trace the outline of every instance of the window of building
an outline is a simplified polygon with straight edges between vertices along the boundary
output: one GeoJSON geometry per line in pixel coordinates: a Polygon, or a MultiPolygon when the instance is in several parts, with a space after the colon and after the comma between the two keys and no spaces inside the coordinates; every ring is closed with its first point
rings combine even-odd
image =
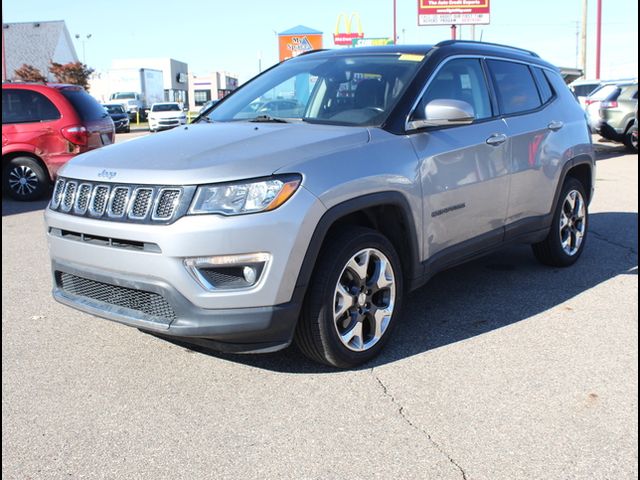
{"type": "Polygon", "coordinates": [[[211,90],[206,89],[208,90],[194,90],[194,101],[196,106],[201,106],[211,100],[211,90]]]}

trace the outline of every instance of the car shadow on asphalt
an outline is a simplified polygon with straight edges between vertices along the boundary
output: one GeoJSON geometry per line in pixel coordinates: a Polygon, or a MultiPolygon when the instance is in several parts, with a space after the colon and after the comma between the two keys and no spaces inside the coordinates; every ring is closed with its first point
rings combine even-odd
{"type": "Polygon", "coordinates": [[[627,149],[625,145],[617,143],[605,141],[600,142],[594,142],[594,146],[596,161],[602,161],[616,158],[621,157],[627,155],[632,155],[632,153],[627,149]]]}
{"type": "Polygon", "coordinates": [[[22,202],[11,199],[3,195],[2,198],[2,215],[3,217],[11,215],[26,213],[45,209],[49,201],[48,197],[42,200],[22,202]]]}
{"type": "MultiPolygon", "coordinates": [[[[438,274],[428,284],[413,292],[406,298],[403,314],[389,342],[378,357],[356,370],[363,370],[392,363],[467,340],[522,321],[536,322],[535,316],[559,312],[573,315],[581,309],[573,301],[578,295],[618,275],[637,275],[638,213],[607,212],[590,215],[591,226],[582,258],[571,268],[551,268],[539,264],[527,245],[515,245],[493,254],[438,274]]],[[[304,374],[337,372],[336,369],[316,364],[305,357],[293,346],[277,353],[244,355],[219,353],[177,342],[189,351],[198,352],[229,361],[275,372],[304,374]]]]}

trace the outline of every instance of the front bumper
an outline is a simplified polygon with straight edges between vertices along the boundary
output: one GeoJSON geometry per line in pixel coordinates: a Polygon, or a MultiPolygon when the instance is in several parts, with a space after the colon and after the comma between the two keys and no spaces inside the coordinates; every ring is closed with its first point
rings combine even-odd
{"type": "Polygon", "coordinates": [[[186,118],[181,119],[169,119],[149,120],[149,128],[153,130],[171,129],[182,125],[186,125],[186,118]]]}
{"type": "Polygon", "coordinates": [[[118,120],[114,120],[114,125],[116,132],[126,131],[126,130],[130,128],[130,122],[128,118],[124,118],[126,119],[118,120]]]}
{"type": "Polygon", "coordinates": [[[78,309],[151,332],[178,337],[209,339],[249,351],[280,348],[288,345],[294,330],[301,301],[295,285],[313,231],[325,209],[319,200],[301,187],[289,201],[274,211],[258,214],[227,217],[216,215],[185,216],[168,225],[138,224],[101,220],[61,213],[46,209],[45,216],[54,280],[53,295],[58,301],[78,309]],[[265,251],[271,257],[256,286],[241,290],[207,290],[199,284],[185,265],[185,259],[221,255],[239,255],[265,251]],[[139,294],[149,295],[166,304],[172,313],[161,318],[129,301],[121,302],[122,296],[139,294]],[[61,283],[61,274],[71,275],[90,286],[104,289],[98,296],[67,288],[61,283]],[[152,250],[139,245],[153,245],[152,250]],[[256,349],[247,344],[261,344],[256,349]]]}
{"type": "Polygon", "coordinates": [[[277,306],[210,310],[197,307],[191,303],[167,282],[129,275],[119,275],[107,274],[83,267],[79,267],[72,264],[52,261],[52,269],[54,277],[53,297],[59,302],[91,314],[143,330],[157,335],[211,346],[221,351],[241,353],[274,351],[287,347],[291,342],[301,305],[300,294],[296,294],[292,301],[277,306]],[[60,275],[70,275],[107,286],[115,287],[122,291],[126,289],[155,294],[163,298],[170,304],[175,316],[171,321],[145,314],[137,310],[110,303],[88,296],[71,293],[61,285],[60,275]]]}

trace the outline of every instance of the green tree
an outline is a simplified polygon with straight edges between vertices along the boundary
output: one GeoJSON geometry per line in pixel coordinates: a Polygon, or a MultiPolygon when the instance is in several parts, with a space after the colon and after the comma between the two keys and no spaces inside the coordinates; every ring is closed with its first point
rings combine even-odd
{"type": "Polygon", "coordinates": [[[90,76],[94,71],[94,69],[90,68],[86,65],[80,62],[73,62],[65,64],[60,64],[52,61],[49,70],[54,76],[58,82],[77,85],[81,86],[87,90],[89,89],[88,81],[90,76]]]}
{"type": "Polygon", "coordinates": [[[14,75],[20,80],[27,82],[45,82],[46,79],[39,69],[27,64],[23,64],[22,66],[14,71],[14,75]]]}

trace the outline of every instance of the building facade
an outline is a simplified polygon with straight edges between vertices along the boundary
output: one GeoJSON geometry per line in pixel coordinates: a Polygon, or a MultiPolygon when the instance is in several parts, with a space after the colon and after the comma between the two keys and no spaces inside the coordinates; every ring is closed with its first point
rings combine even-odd
{"type": "Polygon", "coordinates": [[[220,99],[230,93],[238,87],[238,80],[237,75],[219,71],[206,75],[190,75],[189,80],[189,109],[192,111],[198,111],[207,101],[220,99]]]}
{"type": "Polygon", "coordinates": [[[164,91],[164,101],[178,102],[185,106],[189,105],[189,88],[188,83],[189,77],[188,68],[188,64],[171,58],[143,58],[139,59],[121,59],[113,60],[111,65],[112,69],[138,68],[145,68],[163,71],[164,91]]]}
{"type": "Polygon", "coordinates": [[[63,64],[79,62],[78,57],[70,35],[64,21],[37,21],[35,22],[3,23],[2,38],[2,81],[11,80],[16,80],[15,71],[25,64],[37,68],[47,80],[52,81],[56,80],[48,70],[52,62],[63,64]]]}

